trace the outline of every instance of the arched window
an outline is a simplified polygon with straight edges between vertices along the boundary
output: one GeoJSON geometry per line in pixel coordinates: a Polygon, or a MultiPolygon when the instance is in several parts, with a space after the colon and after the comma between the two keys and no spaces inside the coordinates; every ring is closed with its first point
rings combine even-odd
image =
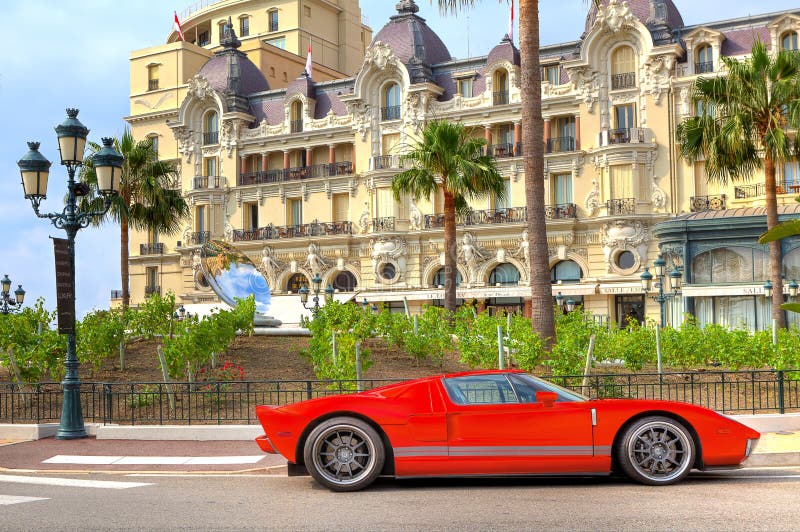
{"type": "Polygon", "coordinates": [[[769,257],[767,253],[761,250],[747,247],[728,247],[715,249],[698,255],[692,261],[692,283],[699,284],[740,283],[762,283],[769,278],[769,257]]]}
{"type": "Polygon", "coordinates": [[[697,50],[697,61],[695,65],[695,73],[699,74],[712,72],[714,71],[712,46],[706,45],[701,45],[697,50]]]}
{"type": "Polygon", "coordinates": [[[268,12],[268,31],[273,32],[278,31],[279,23],[278,9],[273,9],[268,12]]]}
{"type": "Polygon", "coordinates": [[[551,269],[551,282],[556,283],[560,282],[565,283],[576,283],[580,282],[582,274],[580,266],[575,262],[571,260],[566,260],[556,263],[551,269]]]}
{"type": "MultiPolygon", "coordinates": [[[[440,268],[436,273],[433,279],[432,283],[434,287],[445,287],[445,268],[440,268]]],[[[461,271],[456,270],[456,286],[460,286],[462,281],[461,271]]]]}
{"type": "Polygon", "coordinates": [[[636,86],[636,79],[635,72],[636,68],[634,50],[629,46],[620,46],[612,52],[611,63],[611,86],[612,90],[632,88],[636,86]]]}
{"type": "Polygon", "coordinates": [[[219,140],[219,119],[216,111],[211,111],[205,115],[203,126],[203,145],[212,144],[217,144],[219,140]]]}
{"type": "Polygon", "coordinates": [[[493,105],[504,105],[509,103],[509,97],[508,74],[505,69],[499,69],[494,72],[493,79],[493,105]]]}
{"type": "Polygon", "coordinates": [[[303,107],[302,102],[296,100],[291,104],[290,121],[290,129],[292,133],[303,132],[303,107]]]}
{"type": "Polygon", "coordinates": [[[341,292],[353,292],[357,286],[357,282],[355,276],[351,272],[347,271],[342,271],[337,274],[332,284],[333,288],[341,292]]]}
{"type": "Polygon", "coordinates": [[[296,273],[291,276],[288,281],[286,289],[287,289],[287,292],[295,294],[299,292],[300,288],[304,285],[307,285],[307,281],[306,276],[300,273],[296,273]]]}
{"type": "Polygon", "coordinates": [[[381,115],[382,120],[395,120],[400,119],[401,101],[401,93],[399,84],[395,83],[391,83],[383,89],[381,115]]]}
{"type": "Polygon", "coordinates": [[[781,50],[798,51],[798,33],[793,31],[784,33],[781,37],[781,50]]]}
{"type": "Polygon", "coordinates": [[[148,139],[151,143],[152,148],[155,153],[158,154],[159,150],[159,136],[156,134],[152,134],[147,136],[147,141],[148,139]]]}
{"type": "Polygon", "coordinates": [[[517,286],[520,280],[520,274],[516,267],[508,262],[497,266],[491,273],[489,277],[489,285],[494,286],[502,286],[506,285],[517,286]]]}

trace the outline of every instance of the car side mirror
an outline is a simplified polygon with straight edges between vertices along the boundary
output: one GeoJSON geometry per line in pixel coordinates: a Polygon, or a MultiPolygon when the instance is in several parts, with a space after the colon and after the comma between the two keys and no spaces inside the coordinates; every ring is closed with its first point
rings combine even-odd
{"type": "Polygon", "coordinates": [[[555,392],[543,391],[536,391],[536,402],[541,403],[546,407],[552,407],[558,398],[558,396],[555,392]]]}

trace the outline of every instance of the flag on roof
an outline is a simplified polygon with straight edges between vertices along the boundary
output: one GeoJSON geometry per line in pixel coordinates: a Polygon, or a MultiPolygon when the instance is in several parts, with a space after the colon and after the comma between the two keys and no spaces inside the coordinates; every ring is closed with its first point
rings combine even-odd
{"type": "Polygon", "coordinates": [[[184,35],[176,12],[174,12],[174,18],[173,29],[178,32],[179,37],[183,41],[185,41],[184,35]]]}

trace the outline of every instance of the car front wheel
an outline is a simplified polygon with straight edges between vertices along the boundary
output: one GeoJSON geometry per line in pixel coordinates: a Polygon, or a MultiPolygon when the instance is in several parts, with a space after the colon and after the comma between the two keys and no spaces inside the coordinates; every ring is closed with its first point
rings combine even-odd
{"type": "Polygon", "coordinates": [[[380,475],[385,459],[385,451],[380,436],[373,427],[359,419],[347,417],[338,417],[324,421],[313,429],[305,443],[304,456],[306,467],[313,478],[321,484],[334,491],[356,491],[367,487],[380,475]]]}
{"type": "Polygon", "coordinates": [[[687,476],[693,465],[695,458],[695,449],[694,442],[687,428],[676,420],[661,416],[652,416],[638,420],[627,429],[617,449],[617,456],[622,469],[630,478],[644,484],[653,485],[668,485],[679,481],[687,476]]]}

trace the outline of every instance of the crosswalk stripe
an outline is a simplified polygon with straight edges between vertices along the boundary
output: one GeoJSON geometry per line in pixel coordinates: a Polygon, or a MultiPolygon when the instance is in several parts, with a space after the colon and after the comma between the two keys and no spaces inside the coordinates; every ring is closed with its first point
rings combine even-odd
{"type": "Polygon", "coordinates": [[[9,495],[0,495],[0,505],[10,505],[43,500],[49,500],[48,498],[36,497],[17,496],[9,495]]]}
{"type": "Polygon", "coordinates": [[[149,483],[110,481],[100,481],[80,479],[44,477],[18,476],[16,475],[0,475],[0,482],[45,485],[67,487],[90,488],[113,489],[127,489],[152,485],[149,483]]]}
{"type": "Polygon", "coordinates": [[[55,464],[107,465],[221,465],[244,464],[254,464],[264,459],[267,455],[263,455],[194,457],[182,456],[111,456],[57,455],[43,461],[42,463],[55,464]]]}

